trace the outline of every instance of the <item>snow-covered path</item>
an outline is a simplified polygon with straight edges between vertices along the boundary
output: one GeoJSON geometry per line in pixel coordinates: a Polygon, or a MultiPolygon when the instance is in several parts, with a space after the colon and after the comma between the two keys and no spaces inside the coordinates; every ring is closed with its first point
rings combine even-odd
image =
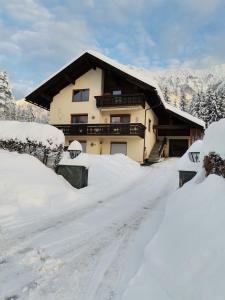
{"type": "Polygon", "coordinates": [[[154,235],[158,228],[163,218],[167,196],[178,187],[178,177],[175,165],[177,160],[169,160],[160,164],[147,168],[135,183],[125,187],[121,193],[89,206],[79,209],[75,208],[68,212],[63,211],[60,215],[44,218],[41,222],[31,221],[20,224],[12,222],[2,227],[2,233],[0,264],[0,298],[9,297],[8,299],[68,299],[91,300],[102,300],[121,299],[126,286],[138,269],[142,260],[144,248],[154,235]]]}

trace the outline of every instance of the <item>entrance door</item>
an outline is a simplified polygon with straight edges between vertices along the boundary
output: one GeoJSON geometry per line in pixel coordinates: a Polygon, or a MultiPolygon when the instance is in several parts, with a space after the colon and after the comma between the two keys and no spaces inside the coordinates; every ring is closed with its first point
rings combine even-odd
{"type": "Polygon", "coordinates": [[[122,154],[127,155],[127,143],[120,143],[112,142],[111,145],[111,154],[121,153],[122,154]]]}
{"type": "Polygon", "coordinates": [[[172,157],[181,157],[188,149],[188,140],[186,139],[169,139],[169,156],[172,157]]]}

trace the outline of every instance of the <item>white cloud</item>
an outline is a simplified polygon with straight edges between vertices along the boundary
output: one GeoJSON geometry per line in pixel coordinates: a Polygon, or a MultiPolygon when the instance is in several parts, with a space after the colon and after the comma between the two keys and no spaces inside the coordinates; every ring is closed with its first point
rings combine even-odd
{"type": "Polygon", "coordinates": [[[12,90],[14,95],[16,95],[16,100],[22,99],[23,98],[32,91],[32,90],[35,86],[35,84],[33,80],[29,80],[19,79],[21,80],[16,81],[18,80],[13,81],[12,86],[12,90]]]}
{"type": "Polygon", "coordinates": [[[34,22],[34,21],[42,19],[51,18],[52,16],[48,9],[43,6],[36,1],[34,0],[19,0],[21,1],[15,0],[6,1],[4,0],[0,0],[0,2],[1,8],[8,12],[8,14],[12,17],[17,20],[28,21],[34,22]]]}
{"type": "MultiPolygon", "coordinates": [[[[224,4],[224,0],[183,0],[182,3],[182,4],[186,10],[191,10],[191,12],[195,12],[199,17],[208,17],[212,16],[215,12],[217,12],[220,7],[224,4]]],[[[177,1],[180,3],[180,1],[178,0],[177,1]]]]}

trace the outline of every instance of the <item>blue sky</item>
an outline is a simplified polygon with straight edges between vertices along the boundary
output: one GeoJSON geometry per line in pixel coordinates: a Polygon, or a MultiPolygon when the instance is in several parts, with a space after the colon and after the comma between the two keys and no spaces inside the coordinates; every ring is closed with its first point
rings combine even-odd
{"type": "Polygon", "coordinates": [[[224,16],[225,6],[225,0],[105,0],[44,0],[0,0],[0,70],[8,71],[13,87],[16,98],[23,97],[26,93],[61,67],[87,49],[95,49],[123,63],[150,68],[177,68],[181,67],[202,68],[221,63],[225,63],[225,20],[224,16]]]}

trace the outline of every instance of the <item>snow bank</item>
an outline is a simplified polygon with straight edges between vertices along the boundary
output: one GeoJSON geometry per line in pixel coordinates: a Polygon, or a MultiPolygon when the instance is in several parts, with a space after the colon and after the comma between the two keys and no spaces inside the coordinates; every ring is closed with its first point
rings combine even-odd
{"type": "Polygon", "coordinates": [[[75,199],[76,197],[75,189],[71,189],[69,185],[62,178],[58,176],[50,169],[44,166],[38,159],[26,154],[19,154],[15,152],[11,152],[0,150],[0,216],[7,215],[11,215],[17,213],[25,213],[26,211],[32,214],[35,213],[39,213],[43,214],[58,205],[60,206],[65,205],[66,201],[71,198],[75,199]]]}
{"type": "Polygon", "coordinates": [[[139,297],[143,300],[153,299],[162,300],[167,300],[171,299],[176,300],[199,300],[224,299],[225,291],[224,281],[225,271],[225,245],[224,234],[225,220],[224,216],[225,206],[225,182],[224,178],[214,175],[209,175],[202,183],[197,183],[197,180],[193,180],[185,185],[175,193],[169,197],[166,214],[162,224],[159,230],[146,248],[144,261],[135,277],[131,280],[122,300],[135,300],[139,297]]]}
{"type": "Polygon", "coordinates": [[[205,133],[205,135],[203,141],[203,156],[209,154],[209,152],[215,152],[220,155],[224,160],[225,158],[225,138],[224,140],[225,134],[225,119],[222,119],[217,122],[212,123],[208,128],[205,133]]]}
{"type": "Polygon", "coordinates": [[[27,140],[37,143],[41,143],[48,148],[53,149],[60,146],[64,144],[64,135],[62,131],[53,126],[47,124],[43,124],[32,122],[7,121],[6,121],[0,121],[0,140],[14,140],[23,143],[27,143],[27,140]]]}
{"type": "Polygon", "coordinates": [[[73,188],[63,177],[59,176],[52,170],[43,165],[38,159],[26,154],[19,154],[15,152],[10,152],[0,149],[0,216],[21,213],[37,214],[43,212],[47,214],[56,209],[63,209],[68,210],[74,205],[78,207],[97,202],[100,198],[105,198],[124,188],[124,185],[134,181],[138,176],[143,174],[143,171],[139,165],[124,155],[98,155],[80,154],[76,159],[69,159],[69,154],[67,151],[64,158],[61,163],[70,163],[78,165],[86,165],[89,169],[89,178],[88,187],[79,191],[73,188]]]}
{"type": "Polygon", "coordinates": [[[202,140],[199,140],[197,141],[191,145],[191,146],[181,158],[179,159],[178,164],[178,170],[187,171],[196,171],[196,172],[201,168],[202,164],[202,162],[199,162],[195,163],[190,160],[189,155],[190,152],[200,152],[201,154],[202,148],[202,140]]]}
{"type": "Polygon", "coordinates": [[[65,165],[81,165],[86,166],[89,170],[88,184],[91,186],[111,186],[112,189],[116,184],[117,186],[142,174],[143,169],[141,168],[139,164],[126,156],[122,154],[106,155],[95,155],[83,153],[73,159],[69,159],[69,153],[65,151],[63,159],[60,162],[60,164],[65,165]]]}

